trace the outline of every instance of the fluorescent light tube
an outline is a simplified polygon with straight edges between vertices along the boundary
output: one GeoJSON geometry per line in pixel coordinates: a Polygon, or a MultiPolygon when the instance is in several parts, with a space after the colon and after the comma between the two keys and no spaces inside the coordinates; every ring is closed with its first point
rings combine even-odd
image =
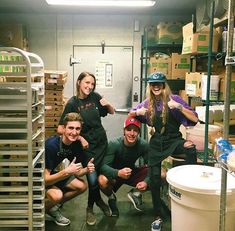
{"type": "Polygon", "coordinates": [[[46,2],[50,5],[58,5],[77,6],[108,6],[127,7],[149,7],[155,5],[155,1],[151,0],[46,0],[46,2]]]}

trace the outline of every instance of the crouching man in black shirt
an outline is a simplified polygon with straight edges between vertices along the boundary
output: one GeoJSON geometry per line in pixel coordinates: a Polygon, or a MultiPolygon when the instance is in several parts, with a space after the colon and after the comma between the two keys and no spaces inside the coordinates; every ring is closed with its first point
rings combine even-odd
{"type": "Polygon", "coordinates": [[[60,211],[60,205],[68,201],[82,193],[87,189],[87,185],[85,181],[80,178],[82,176],[95,170],[93,162],[93,158],[89,161],[86,167],[82,166],[81,162],[83,162],[83,155],[81,143],[79,141],[80,132],[82,127],[82,120],[81,116],[77,113],[68,113],[64,119],[64,128],[62,136],[54,136],[47,139],[45,145],[45,170],[44,175],[45,179],[46,191],[45,207],[47,215],[47,217],[54,221],[58,225],[62,226],[66,226],[70,224],[70,220],[62,215],[60,211]],[[59,171],[56,170],[57,166],[62,163],[64,159],[68,159],[71,163],[66,167],[59,171]]]}

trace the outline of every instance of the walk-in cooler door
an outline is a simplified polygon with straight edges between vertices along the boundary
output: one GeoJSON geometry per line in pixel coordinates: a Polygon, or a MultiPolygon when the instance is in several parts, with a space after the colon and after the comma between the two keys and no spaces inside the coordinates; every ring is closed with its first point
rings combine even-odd
{"type": "Polygon", "coordinates": [[[79,74],[83,71],[88,71],[94,73],[96,77],[97,81],[96,91],[101,95],[103,95],[106,99],[112,103],[116,110],[115,115],[109,115],[103,119],[103,124],[107,132],[108,140],[123,134],[123,124],[128,112],[132,105],[132,86],[133,80],[132,76],[133,58],[133,47],[129,46],[95,46],[75,45],[73,49],[73,57],[76,62],[73,65],[73,79],[74,93],[76,90],[76,81],[79,74]]]}

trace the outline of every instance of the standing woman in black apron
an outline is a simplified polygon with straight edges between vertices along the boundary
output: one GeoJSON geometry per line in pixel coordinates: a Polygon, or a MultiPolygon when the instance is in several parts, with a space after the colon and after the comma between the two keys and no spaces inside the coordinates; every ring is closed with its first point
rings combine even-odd
{"type": "Polygon", "coordinates": [[[109,207],[104,202],[101,197],[98,183],[97,179],[97,175],[99,175],[99,170],[101,166],[101,163],[105,154],[107,146],[107,138],[106,133],[103,127],[100,119],[108,114],[114,114],[115,111],[113,107],[106,99],[101,97],[98,93],[94,92],[96,85],[96,80],[95,76],[91,73],[87,72],[82,72],[78,77],[76,84],[77,91],[77,95],[70,98],[66,105],[61,117],[58,128],[58,132],[60,135],[63,128],[62,122],[65,115],[70,112],[76,112],[80,114],[84,122],[83,124],[80,138],[83,145],[86,140],[88,143],[87,147],[84,150],[84,155],[85,159],[83,165],[86,166],[88,162],[91,158],[94,158],[94,162],[96,173],[88,174],[87,177],[89,187],[88,204],[86,214],[86,221],[88,225],[94,225],[96,222],[96,218],[93,212],[93,208],[94,202],[101,209],[106,216],[110,216],[111,215],[109,207]]]}
{"type": "Polygon", "coordinates": [[[143,123],[147,124],[152,127],[152,135],[149,144],[148,162],[150,179],[150,188],[152,196],[153,206],[156,219],[155,223],[161,222],[160,218],[161,214],[160,210],[161,206],[160,194],[161,176],[161,161],[171,155],[178,156],[176,155],[184,156],[187,164],[194,164],[197,162],[196,149],[193,143],[182,138],[182,134],[179,130],[180,125],[189,126],[194,126],[199,121],[196,113],[181,97],[172,94],[164,74],[160,72],[155,72],[149,76],[147,81],[148,83],[146,94],[146,99],[135,107],[129,114],[136,117],[143,123]]]}

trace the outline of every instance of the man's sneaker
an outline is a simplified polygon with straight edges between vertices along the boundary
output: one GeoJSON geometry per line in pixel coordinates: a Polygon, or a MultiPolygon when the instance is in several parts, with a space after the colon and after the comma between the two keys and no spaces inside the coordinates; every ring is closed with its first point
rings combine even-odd
{"type": "Polygon", "coordinates": [[[86,222],[88,225],[92,225],[91,226],[96,224],[96,218],[93,211],[93,208],[88,207],[86,210],[86,222]]]}
{"type": "Polygon", "coordinates": [[[162,220],[159,216],[153,223],[152,221],[151,227],[151,231],[160,231],[162,226],[162,220]]]}
{"type": "Polygon", "coordinates": [[[98,201],[97,200],[96,205],[103,211],[104,215],[109,216],[111,216],[111,213],[108,205],[106,205],[102,199],[98,201]]]}
{"type": "Polygon", "coordinates": [[[112,214],[111,216],[116,217],[120,216],[119,215],[119,211],[118,208],[116,204],[116,200],[117,202],[115,194],[111,194],[113,195],[113,198],[109,198],[108,201],[109,206],[111,210],[112,214]]]}
{"type": "Polygon", "coordinates": [[[57,225],[62,226],[66,226],[70,224],[70,220],[62,215],[58,206],[56,205],[50,209],[47,214],[48,214],[57,225]]]}
{"type": "Polygon", "coordinates": [[[141,211],[143,211],[142,195],[139,191],[135,191],[134,188],[130,190],[127,195],[130,200],[134,206],[136,210],[141,211]]]}

